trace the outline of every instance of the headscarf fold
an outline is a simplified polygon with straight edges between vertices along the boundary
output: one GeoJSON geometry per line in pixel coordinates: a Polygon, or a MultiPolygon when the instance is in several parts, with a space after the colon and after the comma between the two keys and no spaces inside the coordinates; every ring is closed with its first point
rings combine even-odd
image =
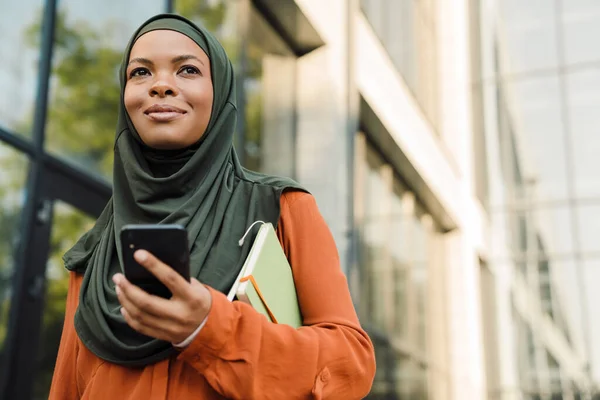
{"type": "Polygon", "coordinates": [[[163,224],[181,224],[187,229],[190,246],[190,262],[191,276],[221,292],[229,290],[250,250],[252,239],[240,247],[238,241],[253,222],[259,220],[277,224],[280,213],[280,196],[285,189],[305,190],[292,180],[260,174],[243,169],[232,146],[237,116],[233,67],[223,48],[212,34],[179,15],[162,14],[149,19],[135,32],[125,51],[120,71],[121,95],[114,150],[113,195],[93,228],[82,237],[63,257],[68,270],[84,274],[74,324],[79,337],[85,346],[99,357],[109,362],[129,366],[144,366],[169,357],[176,352],[170,343],[145,336],[131,329],[122,317],[112,278],[115,273],[123,271],[119,232],[124,225],[140,223],[163,224]],[[132,47],[140,36],[154,30],[172,30],[189,36],[210,58],[214,95],[211,117],[207,129],[198,143],[187,149],[171,152],[149,149],[142,141],[124,107],[124,93],[127,65],[132,47]]]}

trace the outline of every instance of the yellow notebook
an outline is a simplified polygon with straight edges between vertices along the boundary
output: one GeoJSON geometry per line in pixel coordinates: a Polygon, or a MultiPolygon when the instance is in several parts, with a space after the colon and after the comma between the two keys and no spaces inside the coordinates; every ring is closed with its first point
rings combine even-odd
{"type": "Polygon", "coordinates": [[[298,302],[292,271],[288,261],[278,239],[272,224],[268,223],[263,223],[257,234],[248,256],[239,274],[228,295],[230,301],[236,299],[245,302],[267,317],[270,321],[281,324],[286,324],[297,328],[302,326],[302,319],[298,302]]]}

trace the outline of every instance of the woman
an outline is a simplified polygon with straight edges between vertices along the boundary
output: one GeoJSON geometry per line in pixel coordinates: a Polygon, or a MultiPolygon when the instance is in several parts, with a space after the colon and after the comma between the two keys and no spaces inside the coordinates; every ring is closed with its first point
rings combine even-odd
{"type": "Polygon", "coordinates": [[[339,262],[334,241],[312,197],[293,181],[249,172],[240,166],[232,144],[237,115],[233,68],[222,47],[211,34],[181,17],[167,14],[151,18],[136,31],[126,50],[121,69],[121,103],[115,144],[114,185],[113,197],[95,225],[65,256],[65,265],[71,272],[65,323],[49,399],[338,399],[359,399],[368,394],[375,368],[372,343],[359,325],[339,262]],[[223,293],[229,290],[253,242],[247,239],[241,248],[237,243],[251,223],[258,220],[272,222],[292,267],[304,326],[298,329],[270,322],[246,304],[228,301],[223,293]],[[187,229],[191,245],[190,267],[193,278],[189,283],[148,252],[136,251],[136,260],[169,287],[173,295],[169,300],[152,296],[128,282],[122,274],[119,229],[127,223],[160,223],[182,223],[187,229]]]}

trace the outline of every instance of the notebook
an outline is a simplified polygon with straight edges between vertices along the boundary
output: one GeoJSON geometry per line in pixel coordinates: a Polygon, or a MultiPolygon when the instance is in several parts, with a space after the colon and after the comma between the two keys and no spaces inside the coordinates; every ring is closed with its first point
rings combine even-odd
{"type": "Polygon", "coordinates": [[[272,224],[263,222],[257,234],[248,256],[241,270],[228,295],[230,301],[236,299],[250,305],[256,310],[267,317],[270,321],[281,324],[286,324],[297,328],[303,325],[291,268],[278,239],[272,224]]]}

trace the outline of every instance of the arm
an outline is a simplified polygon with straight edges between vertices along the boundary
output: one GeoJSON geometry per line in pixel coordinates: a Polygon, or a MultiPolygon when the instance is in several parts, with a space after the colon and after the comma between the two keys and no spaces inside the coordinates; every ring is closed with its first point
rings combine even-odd
{"type": "Polygon", "coordinates": [[[375,371],[375,363],[372,343],[361,328],[354,310],[345,277],[341,270],[334,240],[317,208],[313,197],[304,193],[292,192],[282,196],[282,210],[278,228],[279,237],[292,267],[305,326],[296,330],[289,326],[273,324],[249,306],[241,302],[230,303],[222,293],[211,290],[213,302],[206,324],[191,344],[178,356],[198,370],[219,393],[228,398],[241,399],[267,398],[272,399],[361,399],[369,392],[375,371]]]}
{"type": "Polygon", "coordinates": [[[74,272],[70,272],[69,285],[66,304],[65,317],[60,344],[49,396],[49,400],[66,400],[79,399],[79,394],[77,389],[76,362],[79,349],[78,344],[77,335],[74,326],[74,316],[78,303],[80,281],[74,272]]]}

